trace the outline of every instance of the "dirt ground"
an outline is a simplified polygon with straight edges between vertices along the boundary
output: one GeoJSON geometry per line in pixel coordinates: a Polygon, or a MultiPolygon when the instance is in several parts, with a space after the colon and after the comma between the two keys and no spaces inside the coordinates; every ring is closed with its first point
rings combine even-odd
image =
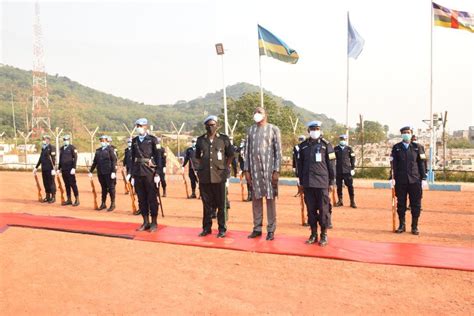
{"type": "MultiPolygon", "coordinates": [[[[473,272],[370,264],[324,259],[252,253],[182,246],[23,228],[10,228],[0,235],[0,315],[30,314],[176,314],[246,314],[253,313],[276,314],[450,314],[468,315],[474,312],[473,272]]],[[[346,207],[333,209],[334,229],[329,232],[329,241],[333,236],[360,240],[419,243],[472,248],[473,234],[474,195],[470,192],[424,192],[423,209],[420,225],[421,235],[415,236],[408,233],[399,235],[391,233],[390,191],[356,187],[357,210],[346,207]]],[[[43,204],[36,202],[36,187],[31,173],[15,172],[0,172],[0,212],[23,212],[41,215],[71,216],[90,219],[135,222],[139,225],[141,217],[131,215],[130,198],[124,194],[123,182],[119,181],[117,187],[117,210],[111,213],[92,211],[92,196],[87,176],[83,174],[78,175],[81,203],[79,207],[43,204]]],[[[178,226],[201,227],[202,201],[186,199],[182,180],[170,178],[168,182],[168,197],[163,199],[165,218],[159,218],[159,224],[178,226]]],[[[293,196],[296,192],[295,187],[281,186],[277,204],[278,220],[276,235],[309,235],[308,228],[302,227],[299,200],[293,196]]],[[[228,229],[250,231],[252,227],[251,204],[241,201],[240,185],[231,183],[229,197],[231,202],[228,229]]]]}

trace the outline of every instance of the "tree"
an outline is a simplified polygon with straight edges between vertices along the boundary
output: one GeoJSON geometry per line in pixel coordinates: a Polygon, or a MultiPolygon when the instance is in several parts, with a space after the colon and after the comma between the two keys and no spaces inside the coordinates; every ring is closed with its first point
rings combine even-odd
{"type": "MultiPolygon", "coordinates": [[[[373,121],[367,121],[367,120],[363,122],[364,126],[364,142],[367,143],[378,143],[385,140],[386,138],[386,134],[384,128],[379,122],[373,121]]],[[[356,128],[355,132],[357,135],[357,139],[360,141],[362,138],[360,124],[357,124],[357,128],[356,128]]]]}

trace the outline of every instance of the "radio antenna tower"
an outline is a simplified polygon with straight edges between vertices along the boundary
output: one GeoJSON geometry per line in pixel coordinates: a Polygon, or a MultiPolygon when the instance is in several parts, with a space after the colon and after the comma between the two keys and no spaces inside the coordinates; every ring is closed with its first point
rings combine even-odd
{"type": "Polygon", "coordinates": [[[42,43],[42,30],[40,20],[40,11],[39,2],[36,0],[35,7],[35,19],[33,29],[34,32],[33,37],[33,79],[32,113],[31,128],[35,137],[39,137],[44,131],[48,131],[51,127],[50,120],[50,111],[48,97],[47,81],[44,63],[44,53],[42,43]]]}

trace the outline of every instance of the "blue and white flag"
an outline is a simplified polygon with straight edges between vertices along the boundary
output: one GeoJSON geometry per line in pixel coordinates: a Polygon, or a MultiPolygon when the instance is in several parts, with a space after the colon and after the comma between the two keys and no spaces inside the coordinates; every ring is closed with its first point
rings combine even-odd
{"type": "Polygon", "coordinates": [[[357,59],[363,49],[365,41],[364,40],[359,34],[353,26],[351,25],[349,17],[349,13],[347,14],[348,30],[348,48],[347,46],[348,52],[347,50],[348,57],[353,57],[351,58],[357,59]]]}

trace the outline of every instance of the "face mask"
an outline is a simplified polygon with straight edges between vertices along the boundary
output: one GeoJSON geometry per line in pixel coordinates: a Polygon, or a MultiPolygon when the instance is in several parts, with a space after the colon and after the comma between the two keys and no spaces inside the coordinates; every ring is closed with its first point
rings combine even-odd
{"type": "Polygon", "coordinates": [[[107,142],[100,142],[101,146],[102,147],[106,147],[107,146],[107,142]]]}
{"type": "Polygon", "coordinates": [[[143,135],[145,134],[145,129],[142,127],[137,127],[136,130],[138,134],[143,135]]]}
{"type": "Polygon", "coordinates": [[[132,143],[130,142],[127,143],[128,147],[131,147],[132,143]]]}
{"type": "Polygon", "coordinates": [[[342,146],[346,146],[347,142],[342,140],[340,142],[341,147],[342,146]]]}
{"type": "Polygon", "coordinates": [[[48,144],[47,141],[43,140],[42,143],[43,145],[47,145],[48,144]]]}
{"type": "Polygon", "coordinates": [[[195,142],[192,142],[192,146],[193,148],[197,145],[196,144],[195,142]]]}
{"type": "Polygon", "coordinates": [[[412,136],[410,135],[412,134],[402,134],[402,137],[403,141],[408,142],[410,141],[412,136]]]}
{"type": "Polygon", "coordinates": [[[157,144],[156,148],[157,146],[157,149],[161,149],[161,144],[157,144]]]}
{"type": "Polygon", "coordinates": [[[258,112],[254,114],[253,118],[256,123],[257,123],[261,122],[264,118],[264,115],[260,113],[259,114],[258,112]]]}
{"type": "Polygon", "coordinates": [[[319,131],[310,131],[310,133],[309,133],[311,138],[314,139],[318,139],[320,136],[321,132],[319,131]]]}
{"type": "Polygon", "coordinates": [[[211,134],[214,134],[215,130],[216,132],[217,126],[213,125],[215,126],[206,125],[206,131],[211,134]]]}
{"type": "Polygon", "coordinates": [[[64,145],[67,146],[71,143],[68,141],[64,141],[64,145]]]}

